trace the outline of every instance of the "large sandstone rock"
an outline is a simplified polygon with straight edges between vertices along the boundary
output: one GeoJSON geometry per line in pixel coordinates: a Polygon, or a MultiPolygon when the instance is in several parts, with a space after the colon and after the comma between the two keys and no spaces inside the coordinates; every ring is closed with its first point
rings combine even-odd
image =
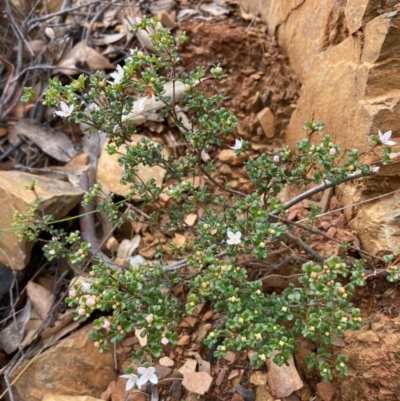
{"type": "MultiPolygon", "coordinates": [[[[370,148],[369,135],[381,131],[393,130],[393,139],[399,143],[393,150],[400,149],[400,53],[400,11],[381,15],[365,25],[363,43],[358,35],[351,36],[346,40],[315,57],[309,72],[303,84],[297,110],[293,114],[288,131],[288,142],[291,146],[304,135],[301,128],[305,120],[322,120],[326,126],[325,133],[329,133],[335,142],[345,151],[357,147],[362,153],[370,148]]],[[[397,247],[391,237],[400,235],[400,229],[396,220],[398,209],[395,199],[386,198],[372,205],[367,204],[346,211],[346,216],[361,237],[363,248],[371,252],[384,251],[395,251],[397,247]]],[[[344,204],[348,205],[381,195],[397,188],[397,177],[400,172],[400,163],[394,163],[389,166],[381,169],[380,173],[365,184],[357,184],[357,191],[354,183],[346,184],[345,189],[340,190],[344,204]]],[[[377,159],[379,153],[369,155],[364,161],[377,159]]],[[[318,134],[314,134],[314,139],[318,139],[318,134]]]]}
{"type": "MultiPolygon", "coordinates": [[[[356,148],[362,152],[370,149],[369,135],[392,130],[394,140],[399,142],[394,151],[400,151],[400,14],[398,2],[375,0],[240,0],[254,12],[259,12],[268,25],[269,34],[275,35],[288,54],[292,68],[303,82],[297,109],[293,115],[288,129],[287,142],[290,147],[305,136],[302,127],[305,120],[322,120],[326,127],[324,134],[329,133],[334,141],[345,151],[356,148]]],[[[346,209],[345,213],[353,228],[357,228],[362,240],[362,247],[372,252],[388,250],[395,251],[394,241],[389,239],[390,235],[399,236],[400,232],[396,222],[397,208],[395,200],[385,199],[380,207],[379,201],[372,207],[367,205],[346,209]],[[368,219],[368,234],[361,228],[368,219]]],[[[395,163],[381,169],[379,175],[368,180],[368,184],[348,183],[339,193],[345,206],[381,195],[397,188],[397,178],[400,172],[400,163],[395,163]]],[[[365,161],[377,160],[379,153],[370,153],[365,161]]],[[[314,134],[313,139],[318,140],[320,136],[314,134]]]]}
{"type": "Polygon", "coordinates": [[[14,390],[22,401],[41,401],[48,394],[68,396],[81,396],[85,395],[100,398],[101,393],[106,390],[109,383],[117,378],[117,374],[114,370],[113,353],[101,354],[88,338],[89,329],[84,329],[62,341],[55,346],[45,351],[32,362],[28,360],[24,362],[15,374],[15,378],[23,372],[14,385],[14,390]]]}
{"type": "MultiPolygon", "coordinates": [[[[126,154],[126,145],[122,145],[118,150],[120,154],[110,155],[106,152],[107,141],[101,152],[97,167],[97,180],[106,185],[111,192],[121,196],[128,196],[130,189],[130,185],[124,185],[120,182],[124,172],[123,168],[119,163],[120,155],[121,154],[126,154]]],[[[155,179],[155,182],[158,187],[161,187],[166,174],[166,170],[159,166],[155,166],[151,167],[140,164],[138,167],[138,174],[141,180],[146,183],[151,179],[155,179]]],[[[130,139],[134,142],[140,141],[142,135],[133,135],[130,139]]],[[[164,148],[163,153],[165,157],[169,157],[169,152],[167,148],[164,148]]],[[[134,200],[140,200],[140,196],[135,196],[134,200]]]]}
{"type": "MultiPolygon", "coordinates": [[[[29,206],[36,198],[32,191],[25,190],[24,186],[29,185],[33,179],[37,179],[38,183],[36,187],[36,191],[39,197],[43,198],[42,208],[45,214],[51,214],[56,220],[66,216],[70,210],[78,204],[82,198],[84,193],[81,189],[74,187],[67,182],[42,176],[36,176],[26,173],[18,171],[0,171],[0,227],[6,229],[12,228],[13,217],[15,210],[24,213],[28,210],[29,206]]],[[[0,261],[6,265],[18,270],[23,269],[29,261],[33,244],[25,241],[20,242],[14,232],[5,230],[0,233],[0,248],[3,250],[0,253],[0,261]]]]}
{"type": "Polygon", "coordinates": [[[300,79],[304,79],[308,72],[315,56],[330,47],[343,41],[348,35],[345,17],[345,1],[331,0],[259,0],[240,0],[248,5],[253,12],[259,12],[268,25],[269,34],[272,35],[276,33],[280,44],[284,47],[288,54],[291,66],[300,79]]]}

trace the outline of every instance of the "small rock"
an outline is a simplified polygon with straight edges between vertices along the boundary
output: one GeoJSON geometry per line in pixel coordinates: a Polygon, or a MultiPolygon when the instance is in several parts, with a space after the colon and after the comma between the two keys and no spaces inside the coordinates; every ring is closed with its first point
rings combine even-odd
{"type": "Polygon", "coordinates": [[[324,381],[317,384],[317,391],[319,396],[321,397],[322,401],[333,401],[335,394],[334,388],[333,387],[331,383],[326,381],[324,381]]]}
{"type": "Polygon", "coordinates": [[[233,363],[235,360],[237,355],[233,352],[232,351],[228,351],[224,357],[224,359],[230,363],[233,363]]]}
{"type": "Polygon", "coordinates": [[[191,372],[195,372],[197,365],[197,361],[194,359],[187,359],[185,363],[179,370],[179,372],[183,375],[184,373],[191,372]]]}
{"type": "Polygon", "coordinates": [[[256,392],[256,396],[255,401],[275,401],[276,399],[272,395],[268,389],[268,386],[264,385],[261,385],[257,387],[256,392]]]}
{"type": "Polygon", "coordinates": [[[138,254],[139,255],[136,255],[129,257],[129,265],[132,267],[137,267],[141,265],[145,262],[146,262],[145,258],[142,256],[138,254]]]}
{"type": "Polygon", "coordinates": [[[385,326],[381,323],[379,322],[375,322],[371,324],[371,328],[374,332],[382,330],[384,327],[385,326]]]}
{"type": "Polygon", "coordinates": [[[284,364],[280,367],[273,362],[273,359],[277,353],[277,351],[272,352],[272,357],[267,360],[268,374],[268,383],[272,393],[278,398],[282,398],[287,397],[295,391],[300,389],[304,385],[295,366],[293,358],[288,359],[288,366],[284,364]]]}
{"type": "Polygon", "coordinates": [[[246,401],[255,401],[255,397],[253,393],[253,392],[239,384],[237,384],[235,388],[238,393],[243,396],[246,401]]]}
{"type": "Polygon", "coordinates": [[[186,215],[184,222],[190,227],[192,227],[195,223],[197,219],[197,214],[193,213],[186,215]]]}
{"type": "Polygon", "coordinates": [[[188,344],[189,344],[190,340],[190,336],[188,335],[184,335],[180,338],[179,339],[177,343],[178,346],[184,346],[188,344]]]}
{"type": "Polygon", "coordinates": [[[245,401],[245,400],[240,394],[236,393],[232,396],[231,401],[245,401]]]}
{"type": "Polygon", "coordinates": [[[257,118],[267,138],[273,138],[275,134],[275,129],[274,122],[275,124],[275,119],[274,115],[271,110],[267,107],[262,110],[257,114],[257,118]]]}
{"type": "Polygon", "coordinates": [[[223,174],[227,175],[231,174],[232,171],[229,165],[226,164],[222,164],[220,167],[219,171],[223,174]]]}
{"type": "MultiPolygon", "coordinates": [[[[97,170],[97,180],[105,184],[111,192],[121,196],[126,196],[130,191],[130,186],[121,184],[120,181],[123,175],[124,169],[119,163],[120,156],[126,154],[126,145],[122,145],[118,150],[118,154],[110,155],[106,152],[106,148],[109,142],[105,142],[98,161],[97,170]]],[[[154,179],[157,186],[161,188],[167,170],[159,166],[143,166],[141,163],[138,167],[138,175],[143,183],[147,183],[150,179],[154,179]]],[[[139,142],[143,135],[132,135],[131,140],[135,142],[139,142]]],[[[168,157],[170,153],[167,148],[164,148],[162,152],[165,157],[168,157]]],[[[136,195],[132,198],[135,200],[140,200],[140,195],[136,195]]]]}
{"type": "Polygon", "coordinates": [[[196,336],[195,343],[199,345],[202,344],[208,333],[211,327],[211,324],[209,323],[200,323],[195,333],[196,336]]]}
{"type": "Polygon", "coordinates": [[[214,314],[213,311],[210,310],[206,312],[205,313],[203,316],[202,321],[206,321],[212,318],[214,314]]]}
{"type": "Polygon", "coordinates": [[[173,370],[171,367],[163,366],[161,364],[157,363],[155,366],[157,373],[158,379],[161,380],[165,379],[166,378],[171,377],[173,370]]]}
{"type": "Polygon", "coordinates": [[[378,343],[380,340],[378,336],[375,332],[371,330],[367,330],[367,331],[362,332],[357,335],[357,340],[363,342],[373,342],[378,343]]]}
{"type": "Polygon", "coordinates": [[[203,395],[208,391],[212,383],[213,379],[208,373],[204,372],[186,372],[182,373],[184,377],[182,383],[183,386],[190,392],[198,394],[203,395]]]}
{"type": "Polygon", "coordinates": [[[174,366],[174,361],[170,358],[166,356],[161,358],[160,358],[159,362],[161,366],[170,367],[174,366]]]}
{"type": "Polygon", "coordinates": [[[252,373],[250,377],[250,383],[251,383],[257,386],[267,384],[267,374],[266,372],[256,371],[252,373]]]}
{"type": "Polygon", "coordinates": [[[262,106],[262,99],[259,91],[250,99],[250,106],[249,110],[253,112],[257,112],[262,106]]]}
{"type": "Polygon", "coordinates": [[[218,160],[229,165],[236,166],[242,165],[242,163],[246,160],[247,156],[243,154],[239,156],[236,155],[233,149],[222,149],[218,156],[218,160]]]}

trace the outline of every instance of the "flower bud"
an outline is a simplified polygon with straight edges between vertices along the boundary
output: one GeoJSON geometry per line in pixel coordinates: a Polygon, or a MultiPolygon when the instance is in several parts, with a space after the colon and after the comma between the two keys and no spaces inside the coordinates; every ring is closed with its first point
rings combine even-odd
{"type": "Polygon", "coordinates": [[[330,156],[331,155],[335,155],[336,153],[336,149],[335,148],[331,148],[329,151],[330,156]]]}
{"type": "Polygon", "coordinates": [[[74,288],[70,288],[72,289],[69,289],[69,294],[68,292],[69,297],[75,297],[76,295],[76,290],[74,288]]]}
{"type": "Polygon", "coordinates": [[[280,161],[280,157],[278,155],[274,155],[273,160],[275,163],[279,163],[280,161]]]}
{"type": "Polygon", "coordinates": [[[94,298],[92,297],[88,298],[86,301],[86,305],[91,308],[95,305],[96,302],[94,298]]]}

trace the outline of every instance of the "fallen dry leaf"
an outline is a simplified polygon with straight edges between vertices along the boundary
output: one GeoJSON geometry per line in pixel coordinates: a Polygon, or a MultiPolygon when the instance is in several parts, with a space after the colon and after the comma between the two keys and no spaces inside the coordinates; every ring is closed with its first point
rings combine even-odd
{"type": "Polygon", "coordinates": [[[102,55],[92,48],[88,46],[84,40],[76,45],[62,56],[57,65],[57,69],[53,70],[53,74],[62,73],[69,75],[76,75],[82,73],[75,68],[79,66],[80,69],[87,69],[91,71],[110,69],[115,69],[115,64],[110,63],[109,59],[102,55]]]}
{"type": "Polygon", "coordinates": [[[32,303],[33,307],[38,314],[41,319],[44,320],[46,319],[51,309],[54,302],[54,295],[50,291],[38,284],[30,281],[27,286],[27,293],[29,298],[32,303]]]}
{"type": "Polygon", "coordinates": [[[204,395],[209,389],[212,383],[213,379],[208,373],[204,372],[183,372],[183,378],[182,385],[190,392],[195,393],[200,395],[204,395]]]}
{"type": "Polygon", "coordinates": [[[12,318],[9,325],[4,329],[0,332],[0,349],[4,351],[7,355],[13,352],[19,347],[24,333],[25,327],[31,315],[31,302],[28,300],[25,306],[21,312],[17,315],[16,320],[16,326],[12,318]]]}
{"type": "Polygon", "coordinates": [[[63,132],[56,131],[50,127],[47,127],[40,125],[33,120],[27,119],[22,119],[17,122],[15,126],[18,134],[26,137],[36,144],[41,150],[58,161],[67,162],[71,160],[71,158],[77,155],[78,151],[76,151],[72,142],[63,132]]]}
{"type": "Polygon", "coordinates": [[[200,5],[200,10],[204,11],[214,16],[220,16],[225,14],[229,14],[230,10],[228,7],[214,3],[204,3],[200,5]]]}
{"type": "Polygon", "coordinates": [[[161,366],[170,367],[174,366],[174,361],[170,358],[166,356],[161,358],[160,358],[159,362],[161,366]]]}

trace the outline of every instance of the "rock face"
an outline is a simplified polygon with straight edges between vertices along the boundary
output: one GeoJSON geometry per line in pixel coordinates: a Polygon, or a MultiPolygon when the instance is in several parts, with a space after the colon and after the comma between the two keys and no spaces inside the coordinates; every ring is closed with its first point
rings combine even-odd
{"type": "MultiPolygon", "coordinates": [[[[362,0],[260,0],[242,0],[254,12],[259,12],[267,23],[270,34],[276,34],[279,42],[287,52],[293,69],[303,82],[297,108],[293,114],[287,133],[287,145],[294,147],[295,142],[304,137],[303,124],[306,120],[325,122],[325,131],[321,134],[313,134],[313,140],[317,140],[327,133],[345,151],[357,148],[362,152],[370,149],[369,135],[393,130],[393,140],[399,143],[393,149],[394,153],[400,151],[400,15],[398,1],[362,0]]],[[[397,221],[400,210],[397,199],[388,197],[371,204],[366,204],[346,211],[346,216],[351,226],[360,234],[363,248],[369,252],[388,251],[396,252],[397,246],[393,238],[400,236],[400,226],[397,221]]],[[[379,175],[369,179],[367,184],[351,183],[339,188],[337,192],[345,206],[387,193],[398,188],[398,176],[400,172],[400,163],[396,162],[380,170],[379,175]]],[[[376,160],[380,153],[364,158],[366,162],[376,160]]]]}
{"type": "MultiPolygon", "coordinates": [[[[45,214],[53,215],[54,219],[58,219],[67,215],[69,211],[79,203],[83,196],[84,192],[80,189],[74,187],[67,182],[40,176],[36,176],[26,173],[18,171],[0,171],[0,227],[12,227],[14,211],[18,211],[24,214],[28,209],[30,204],[35,200],[35,196],[32,191],[25,190],[24,186],[29,185],[34,178],[38,180],[38,184],[35,188],[39,197],[43,198],[44,201],[42,205],[45,214]]],[[[3,252],[0,252],[0,261],[6,265],[11,267],[17,270],[23,269],[29,261],[33,244],[19,241],[17,236],[12,232],[5,231],[0,233],[0,246],[3,252]]]]}
{"type": "MultiPolygon", "coordinates": [[[[113,353],[100,354],[98,350],[88,338],[89,329],[84,329],[62,341],[57,345],[45,351],[31,364],[27,368],[16,382],[14,388],[21,400],[26,401],[40,401],[48,394],[68,396],[80,396],[85,395],[99,398],[110,382],[118,377],[114,370],[113,353]]],[[[24,370],[30,361],[28,359],[18,370],[15,375],[24,370]]]]}

